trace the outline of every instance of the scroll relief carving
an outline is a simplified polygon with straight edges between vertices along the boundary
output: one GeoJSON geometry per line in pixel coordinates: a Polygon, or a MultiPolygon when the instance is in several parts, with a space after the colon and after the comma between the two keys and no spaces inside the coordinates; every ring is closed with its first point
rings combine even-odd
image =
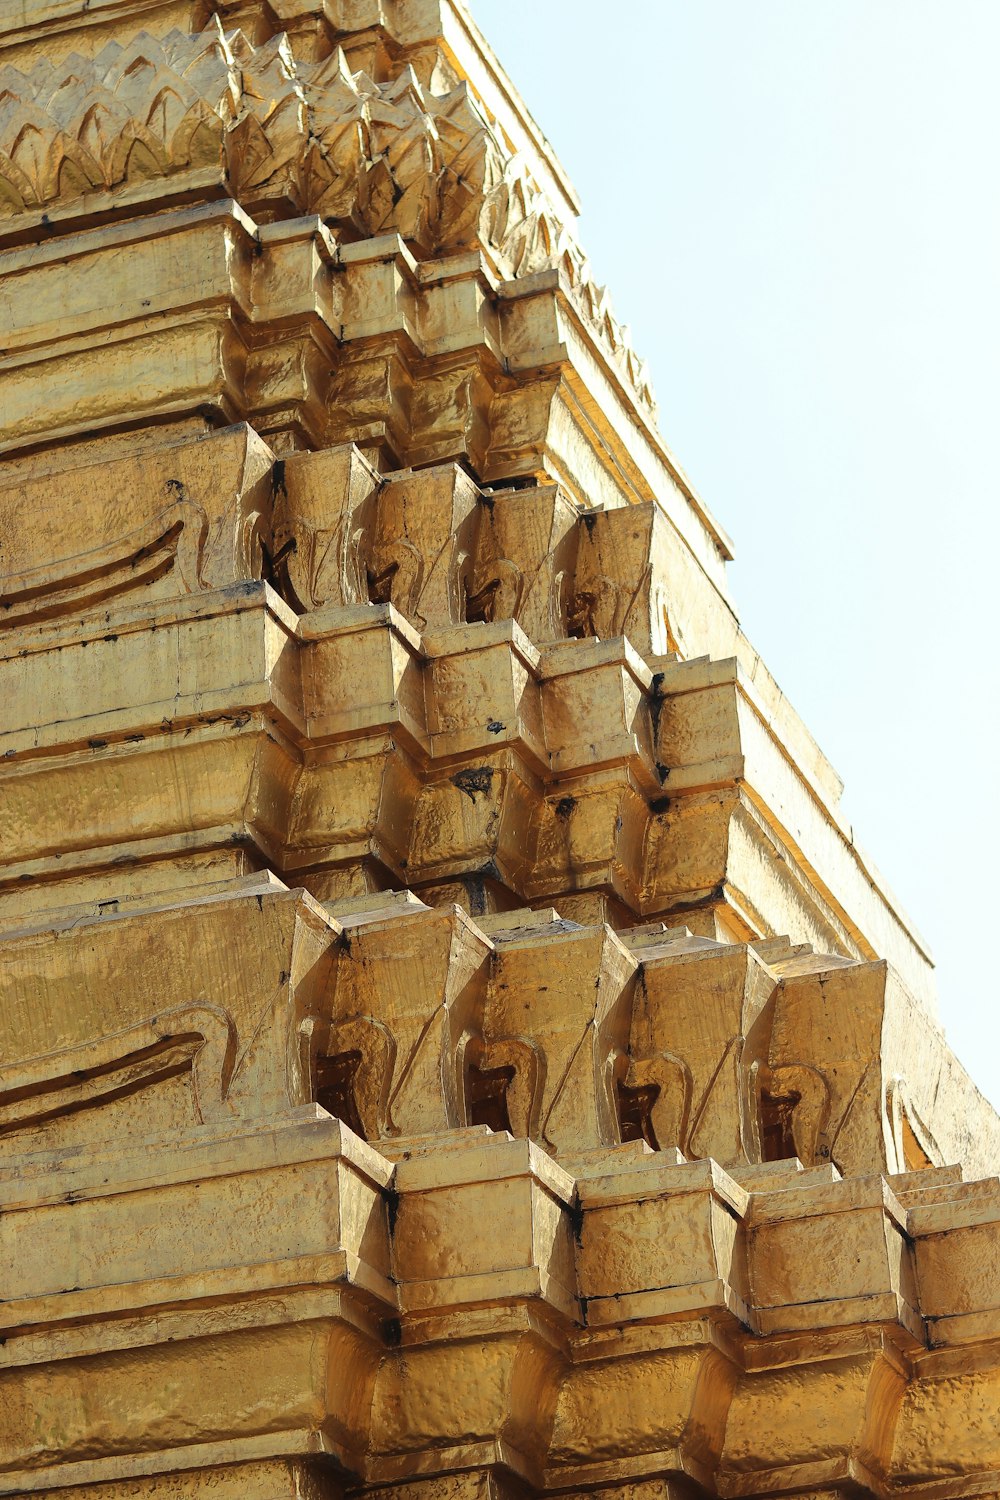
{"type": "Polygon", "coordinates": [[[422,910],[419,914],[366,924],[347,934],[348,952],[341,966],[334,1015],[313,1033],[313,1070],[316,1101],[370,1141],[451,1128],[468,1124],[463,1079],[465,1049],[481,1015],[488,944],[459,912],[422,910]]]}
{"type": "Polygon", "coordinates": [[[148,587],[176,568],[185,592],[199,588],[200,553],[206,527],[203,510],[183,500],[164,508],[147,524],[126,535],[97,546],[72,558],[14,574],[0,575],[0,625],[18,625],[41,620],[79,608],[90,608],[117,595],[148,587]]]}
{"type": "Polygon", "coordinates": [[[534,1139],[556,1154],[615,1144],[621,1137],[614,1076],[627,1046],[634,962],[608,929],[567,927],[550,935],[549,964],[543,969],[538,962],[538,938],[531,934],[500,940],[484,1008],[482,1032],[467,1044],[469,1119],[534,1139]]]}
{"type": "Polygon", "coordinates": [[[279,199],[297,209],[348,223],[365,236],[395,233],[431,254],[483,242],[494,251],[499,275],[514,278],[557,268],[579,311],[650,415],[656,412],[646,366],[639,360],[572,233],[562,223],[522,157],[514,152],[464,84],[441,96],[425,90],[409,66],[387,83],[351,71],[340,49],[318,63],[297,60],[284,33],[256,48],[238,31],[224,32],[218,21],[194,36],[175,31],[161,39],[142,32],[125,45],[112,41],[93,60],[74,54],[56,64],[41,58],[28,73],[0,67],[0,219],[98,193],[119,192],[174,173],[217,173],[246,207],[279,199]]]}
{"type": "Polygon", "coordinates": [[[496,952],[471,921],[455,908],[368,922],[347,934],[348,950],[341,960],[334,1013],[312,1031],[314,1089],[317,1102],[371,1142],[479,1124],[534,1140],[559,1154],[621,1141],[615,1077],[627,1045],[634,962],[609,929],[565,925],[497,938],[496,952]],[[547,939],[555,945],[546,966],[539,965],[540,946],[547,939]]]}
{"type": "Polygon", "coordinates": [[[798,1158],[807,1165],[829,1160],[837,1125],[831,1126],[830,1082],[814,1059],[771,1056],[775,1011],[775,976],[745,948],[687,936],[670,939],[636,934],[634,951],[642,962],[627,1057],[619,1059],[616,1082],[624,1138],[646,1140],[654,1149],[675,1146],[690,1158],[712,1157],[723,1164],[798,1158]]]}
{"type": "Polygon", "coordinates": [[[272,471],[273,527],[268,562],[271,580],[299,613],[329,605],[342,606],[360,603],[368,598],[363,548],[366,535],[375,527],[374,505],[382,481],[352,444],[344,444],[316,453],[297,454],[276,462],[272,471]]]}
{"type": "MultiPolygon", "coordinates": [[[[196,1004],[163,1012],[122,1030],[4,1067],[0,1072],[0,1136],[49,1131],[70,1118],[102,1108],[183,1076],[189,1079],[188,1097],[198,1124],[226,1118],[231,1112],[226,1101],[236,1059],[237,1037],[231,1018],[218,1007],[196,1004]]],[[[144,1115],[145,1126],[158,1117],[155,1106],[144,1115]]],[[[172,1123],[169,1113],[161,1123],[172,1123]]]]}
{"type": "Polygon", "coordinates": [[[830,1160],[835,1140],[829,1142],[830,1094],[829,1087],[821,1071],[803,1062],[773,1068],[759,1062],[753,1066],[753,1084],[758,1103],[761,1159],[767,1161],[796,1157],[807,1166],[830,1160]]]}
{"type": "Polygon", "coordinates": [[[583,513],[578,526],[579,542],[567,604],[567,629],[572,637],[610,639],[624,634],[641,653],[657,656],[680,651],[671,618],[669,597],[663,564],[666,551],[659,529],[660,521],[654,505],[646,503],[610,511],[599,510],[583,513]]]}
{"type": "Polygon", "coordinates": [[[895,1166],[900,1173],[944,1165],[945,1157],[933,1134],[914,1106],[906,1077],[896,1076],[890,1080],[886,1089],[886,1112],[896,1159],[895,1166]]]}
{"type": "Polygon", "coordinates": [[[261,576],[264,554],[263,536],[270,531],[269,453],[257,436],[237,425],[185,449],[167,447],[84,470],[76,480],[76,509],[67,517],[58,478],[44,475],[0,487],[0,628],[25,625],[96,606],[142,590],[148,597],[171,597],[261,576]],[[216,484],[190,480],[200,455],[216,484]]]}
{"type": "Polygon", "coordinates": [[[571,575],[577,548],[578,509],[553,484],[523,489],[491,489],[480,494],[475,545],[464,574],[464,618],[471,623],[516,620],[533,642],[547,642],[563,636],[567,578],[571,575]]]}
{"type": "MultiPolygon", "coordinates": [[[[830,1161],[845,1171],[858,1171],[862,1163],[878,1158],[879,1113],[877,1106],[882,1071],[878,1059],[868,1064],[847,1101],[834,1102],[830,1082],[821,1068],[802,1062],[770,1067],[763,1063],[754,1066],[753,1083],[758,1102],[762,1160],[781,1160],[796,1156],[807,1165],[830,1161]]],[[[885,1122],[886,1169],[892,1172],[909,1172],[943,1164],[944,1158],[935,1138],[913,1106],[906,1078],[894,1077],[885,1085],[882,1109],[885,1122]]]]}

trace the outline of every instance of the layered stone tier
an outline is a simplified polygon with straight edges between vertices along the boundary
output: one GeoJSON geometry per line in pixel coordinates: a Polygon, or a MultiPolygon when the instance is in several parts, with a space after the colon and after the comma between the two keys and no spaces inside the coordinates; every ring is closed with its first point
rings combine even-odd
{"type": "Polygon", "coordinates": [[[743,635],[725,589],[730,543],[660,437],[648,375],[575,238],[576,195],[468,13],[456,0],[33,0],[0,8],[0,1153],[0,1495],[90,1500],[529,1500],[533,1496],[972,1496],[1000,1486],[1000,1122],[944,1042],[927,951],[838,808],[841,783],[743,635]]]}
{"type": "MultiPolygon", "coordinates": [[[[727,1496],[860,1485],[878,1494],[935,1482],[935,1494],[964,1494],[996,1465],[1000,1299],[992,1272],[1000,1234],[1000,1184],[926,1166],[931,1145],[894,1070],[907,1047],[928,1082],[933,1062],[883,965],[838,963],[785,943],[723,944],[652,926],[621,934],[531,911],[480,920],[397,893],[330,908],[263,875],[225,884],[200,899],[7,932],[4,943],[3,1050],[31,1054],[3,1079],[5,1285],[1,1493],[153,1494],[338,1495],[364,1490],[429,1496],[489,1493],[660,1494],[675,1474],[727,1496]]],[[[997,1156],[998,1142],[955,1140],[954,1154],[997,1156]]]]}
{"type": "Polygon", "coordinates": [[[652,503],[595,511],[574,506],[556,485],[482,489],[456,464],[379,474],[352,444],[277,459],[250,427],[242,426],[61,470],[15,460],[0,481],[0,526],[16,570],[0,576],[0,673],[15,709],[0,742],[0,776],[19,809],[0,838],[0,915],[79,899],[126,862],[143,888],[190,879],[191,856],[265,863],[323,897],[399,885],[482,911],[556,899],[565,913],[623,922],[677,915],[706,935],[745,938],[785,932],[847,957],[890,957],[916,997],[933,1007],[927,952],[873,874],[836,809],[837,784],[799,722],[762,669],[750,675],[739,659],[679,659],[677,634],[694,635],[701,598],[688,601],[689,558],[678,561],[663,513],[652,503]],[[117,817],[105,809],[109,777],[122,793],[117,817]]]}

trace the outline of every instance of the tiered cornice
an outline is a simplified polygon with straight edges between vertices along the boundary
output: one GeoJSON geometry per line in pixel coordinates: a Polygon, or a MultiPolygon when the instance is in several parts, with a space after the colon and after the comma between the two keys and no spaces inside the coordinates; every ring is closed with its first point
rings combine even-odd
{"type": "Polygon", "coordinates": [[[929,955],[842,817],[839,780],[742,633],[724,590],[729,543],[663,444],[646,376],[574,238],[575,198],[558,163],[458,0],[201,0],[0,0],[0,1463],[0,1495],[102,1500],[520,1500],[546,1495],[651,1500],[780,1495],[960,1500],[998,1490],[1000,1123],[949,1049],[937,1021],[929,955]]]}
{"type": "Polygon", "coordinates": [[[40,211],[89,212],[151,198],[150,185],[164,179],[160,190],[227,189],[250,212],[287,215],[289,210],[316,214],[349,234],[366,238],[395,233],[421,255],[432,256],[477,246],[486,247],[501,279],[559,269],[578,308],[647,410],[655,410],[647,375],[578,244],[533,178],[528,162],[513,152],[463,83],[442,96],[425,89],[410,66],[382,84],[350,69],[339,47],[321,62],[297,61],[283,33],[256,48],[238,31],[224,33],[218,24],[201,33],[138,34],[126,45],[111,41],[92,59],[73,54],[55,64],[41,57],[26,74],[9,65],[0,69],[0,219],[40,211]]]}
{"type": "Polygon", "coordinates": [[[906,1171],[930,1144],[904,1111],[902,1133],[878,1135],[879,1035],[891,1030],[884,965],[854,967],[777,942],[752,947],[711,943],[678,929],[613,933],[530,911],[479,922],[399,895],[326,908],[266,877],[232,883],[194,903],[66,919],[4,938],[3,1041],[24,1059],[5,1074],[1,1124],[12,1159],[2,1178],[8,1267],[1,1323],[7,1400],[0,1413],[0,1483],[9,1494],[229,1494],[256,1496],[654,1494],[681,1483],[725,1496],[796,1493],[805,1481],[825,1492],[980,1494],[996,1467],[998,1301],[992,1264],[1000,1221],[997,1181],[964,1184],[954,1168],[906,1171]],[[131,979],[136,951],[155,964],[157,1011],[131,979]],[[654,1130],[726,1161],[691,1160],[654,1130]],[[79,999],[102,996],[103,1035],[79,999]],[[787,1134],[819,1164],[802,1170],[787,1134]]]}

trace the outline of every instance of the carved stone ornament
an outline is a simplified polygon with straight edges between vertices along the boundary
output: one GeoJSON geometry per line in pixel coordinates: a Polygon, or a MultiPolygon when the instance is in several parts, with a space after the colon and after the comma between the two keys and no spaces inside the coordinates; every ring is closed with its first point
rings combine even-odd
{"type": "Polygon", "coordinates": [[[339,48],[319,63],[297,59],[285,33],[256,48],[239,30],[225,32],[217,17],[208,29],[191,35],[173,31],[161,39],[143,31],[124,44],[112,40],[92,60],[74,53],[57,65],[40,58],[28,72],[0,66],[0,219],[90,200],[97,194],[140,192],[159,177],[199,174],[223,181],[241,204],[253,210],[283,204],[324,217],[366,237],[394,232],[431,255],[483,242],[494,253],[499,275],[515,278],[559,268],[576,306],[651,415],[656,413],[647,370],[632,350],[627,329],[615,319],[606,289],[596,285],[584,254],[519,156],[463,84],[440,96],[424,88],[410,66],[383,84],[350,69],[339,48]]]}

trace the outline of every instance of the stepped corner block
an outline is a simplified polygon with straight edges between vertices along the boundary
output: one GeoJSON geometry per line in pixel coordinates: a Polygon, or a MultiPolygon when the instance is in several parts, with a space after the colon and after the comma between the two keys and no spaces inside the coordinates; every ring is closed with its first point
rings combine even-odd
{"type": "Polygon", "coordinates": [[[488,1500],[804,1496],[963,1500],[1000,1491],[1000,1122],[944,1040],[927,948],[854,837],[834,772],[740,630],[724,576],[733,547],[661,437],[649,375],[578,244],[573,186],[461,0],[32,0],[0,8],[0,1493],[70,1500],[488,1500]]]}

